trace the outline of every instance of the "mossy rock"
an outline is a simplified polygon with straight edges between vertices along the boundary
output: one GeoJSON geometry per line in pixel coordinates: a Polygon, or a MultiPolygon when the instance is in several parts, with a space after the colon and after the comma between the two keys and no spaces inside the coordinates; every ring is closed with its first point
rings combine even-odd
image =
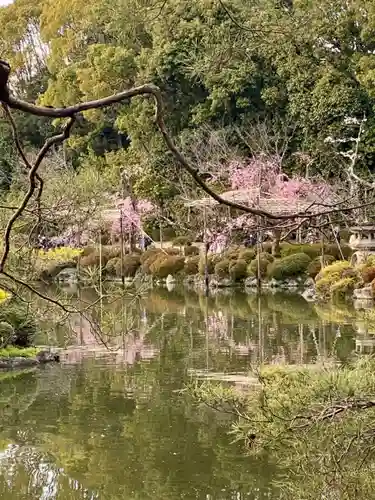
{"type": "Polygon", "coordinates": [[[75,261],[70,261],[61,263],[48,262],[46,267],[38,272],[38,279],[45,281],[50,281],[54,279],[59,273],[65,269],[70,268],[76,268],[77,265],[75,261]]]}
{"type": "Polygon", "coordinates": [[[227,258],[216,263],[215,267],[214,268],[214,275],[221,279],[229,277],[229,267],[231,263],[231,261],[227,258]]]}
{"type": "Polygon", "coordinates": [[[268,266],[267,272],[267,276],[276,280],[283,280],[300,276],[305,274],[308,267],[311,261],[311,259],[307,254],[303,253],[298,253],[276,260],[268,266]]]}

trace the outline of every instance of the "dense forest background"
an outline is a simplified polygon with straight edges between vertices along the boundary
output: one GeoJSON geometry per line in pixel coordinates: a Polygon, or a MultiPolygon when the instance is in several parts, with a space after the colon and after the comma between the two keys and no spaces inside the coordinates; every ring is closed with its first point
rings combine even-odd
{"type": "MultiPolygon", "coordinates": [[[[332,183],[345,177],[347,156],[338,153],[352,146],[349,139],[358,135],[358,124],[365,118],[357,169],[365,177],[371,176],[375,159],[375,3],[369,0],[177,0],[91,0],[16,0],[13,4],[0,8],[0,54],[12,67],[12,91],[20,98],[51,106],[65,106],[84,100],[100,98],[146,82],[160,86],[165,99],[167,124],[179,147],[203,172],[231,160],[263,154],[280,158],[285,172],[306,176],[319,176],[332,183]]],[[[45,200],[63,190],[81,204],[119,192],[123,170],[131,176],[133,193],[138,199],[147,199],[163,210],[164,215],[175,222],[184,211],[185,201],[198,196],[195,184],[180,168],[167,150],[153,121],[152,100],[138,98],[103,110],[87,111],[64,148],[43,168],[50,182],[44,193],[45,200]]],[[[14,148],[11,130],[5,120],[0,125],[0,184],[3,195],[17,197],[17,190],[24,182],[14,148]]],[[[19,113],[15,117],[20,135],[30,154],[54,131],[55,122],[19,113]]]]}

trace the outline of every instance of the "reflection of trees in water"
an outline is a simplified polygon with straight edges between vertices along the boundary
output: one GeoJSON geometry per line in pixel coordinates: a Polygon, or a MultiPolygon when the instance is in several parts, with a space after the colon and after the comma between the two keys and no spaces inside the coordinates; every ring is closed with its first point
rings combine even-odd
{"type": "MultiPolygon", "coordinates": [[[[116,351],[111,357],[118,362],[132,364],[142,359],[149,359],[159,354],[163,348],[163,338],[170,335],[178,338],[186,356],[196,360],[200,357],[197,350],[201,349],[201,361],[205,357],[206,366],[216,367],[216,356],[235,357],[238,363],[254,363],[258,360],[273,363],[305,363],[330,359],[335,356],[346,357],[355,347],[348,338],[349,324],[340,329],[336,323],[327,321],[324,317],[324,309],[307,302],[299,295],[277,293],[258,296],[232,291],[214,292],[209,298],[191,291],[181,290],[152,289],[146,295],[132,302],[123,299],[115,300],[106,299],[102,309],[95,308],[89,320],[78,316],[72,317],[71,325],[79,345],[95,347],[100,344],[91,323],[98,325],[101,320],[106,340],[116,351]]],[[[77,362],[84,354],[72,354],[77,362]]]]}
{"type": "Polygon", "coordinates": [[[81,485],[78,481],[68,477],[63,470],[51,462],[44,454],[32,447],[15,444],[9,444],[5,449],[0,452],[0,492],[1,498],[8,499],[14,494],[14,498],[20,498],[19,494],[24,494],[25,498],[43,500],[52,500],[57,499],[62,489],[66,489],[70,491],[69,498],[93,500],[99,498],[99,494],[94,492],[90,492],[81,485]]]}

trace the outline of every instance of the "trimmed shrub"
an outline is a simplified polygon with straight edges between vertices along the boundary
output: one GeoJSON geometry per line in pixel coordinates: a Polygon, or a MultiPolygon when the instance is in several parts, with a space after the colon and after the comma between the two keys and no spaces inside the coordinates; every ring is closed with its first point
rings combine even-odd
{"type": "Polygon", "coordinates": [[[222,256],[222,259],[235,260],[235,261],[238,260],[239,256],[241,250],[237,247],[231,247],[224,252],[222,256]]]}
{"type": "MultiPolygon", "coordinates": [[[[284,243],[281,248],[281,258],[294,254],[299,253],[304,253],[310,256],[311,260],[321,256],[321,243],[305,244],[296,244],[284,243]]],[[[342,257],[339,249],[336,243],[324,244],[324,253],[328,255],[332,255],[336,260],[340,260],[342,257]]],[[[352,251],[347,244],[342,244],[341,248],[344,258],[348,259],[351,255],[352,251]]]]}
{"type": "Polygon", "coordinates": [[[117,276],[117,273],[118,265],[121,266],[121,258],[116,257],[109,260],[106,265],[105,270],[106,273],[111,276],[117,276]]]}
{"type": "MultiPolygon", "coordinates": [[[[265,253],[261,253],[259,257],[259,266],[260,274],[261,278],[265,277],[267,273],[267,270],[268,266],[271,262],[269,258],[268,257],[266,257],[265,253]]],[[[258,271],[258,259],[256,256],[256,258],[252,260],[250,264],[247,267],[247,274],[248,276],[253,277],[253,276],[257,277],[258,271]]]]}
{"type": "Polygon", "coordinates": [[[162,253],[161,249],[157,248],[150,248],[143,252],[140,258],[140,260],[141,264],[142,264],[151,257],[152,257],[158,254],[162,253]]]}
{"type": "Polygon", "coordinates": [[[228,259],[223,259],[216,264],[214,268],[214,274],[219,278],[225,278],[229,277],[229,267],[231,263],[232,262],[228,259]]]}
{"type": "Polygon", "coordinates": [[[318,258],[321,254],[321,246],[319,243],[315,244],[291,244],[289,243],[284,245],[281,249],[281,257],[283,258],[292,255],[303,253],[307,255],[312,259],[318,258]]]}
{"type": "Polygon", "coordinates": [[[254,249],[245,249],[240,251],[238,256],[239,260],[243,260],[248,264],[255,258],[256,252],[254,249]]]}
{"type": "Polygon", "coordinates": [[[281,280],[302,275],[305,273],[312,259],[307,255],[303,253],[297,253],[299,254],[290,255],[281,259],[276,260],[268,266],[267,273],[268,277],[273,278],[277,280],[281,280]]]}
{"type": "Polygon", "coordinates": [[[194,246],[188,246],[184,248],[184,253],[186,257],[189,256],[199,256],[200,252],[200,250],[198,247],[194,246]]]}
{"type": "Polygon", "coordinates": [[[155,260],[150,267],[150,271],[153,276],[161,279],[165,278],[169,275],[175,275],[182,271],[184,267],[185,261],[184,257],[174,256],[165,256],[155,260]]]}
{"type": "Polygon", "coordinates": [[[159,249],[152,248],[143,253],[140,257],[140,261],[142,270],[145,274],[150,274],[151,272],[150,268],[154,262],[162,256],[166,257],[166,254],[159,249]]]}
{"type": "MultiPolygon", "coordinates": [[[[126,255],[123,260],[122,269],[125,277],[134,277],[136,274],[141,264],[140,263],[140,256],[137,254],[129,254],[131,255],[126,255]]],[[[116,274],[121,276],[121,259],[119,259],[117,266],[116,274]]]]}
{"type": "Polygon", "coordinates": [[[199,267],[200,257],[198,256],[193,256],[187,259],[186,260],[184,266],[184,273],[187,275],[195,275],[199,273],[199,267]]]}
{"type": "Polygon", "coordinates": [[[180,255],[180,250],[176,248],[168,247],[170,248],[163,249],[162,253],[173,256],[177,256],[180,255]]]}
{"type": "MultiPolygon", "coordinates": [[[[220,256],[214,255],[209,255],[207,259],[208,274],[213,274],[215,269],[215,264],[220,260],[220,256]]],[[[206,258],[202,257],[199,262],[199,273],[202,275],[206,274],[205,273],[205,259],[206,258]]]]}
{"type": "MultiPolygon", "coordinates": [[[[321,270],[321,257],[317,257],[311,261],[307,269],[307,274],[314,279],[321,270]]],[[[324,258],[324,266],[331,264],[336,260],[333,256],[329,255],[325,255],[324,258]]]]}
{"type": "Polygon", "coordinates": [[[375,267],[366,267],[362,270],[361,275],[362,273],[362,278],[365,284],[368,284],[372,282],[375,278],[375,267]]]}
{"type": "Polygon", "coordinates": [[[96,251],[96,248],[92,246],[87,246],[83,248],[81,255],[81,257],[85,257],[96,251]]]}
{"type": "Polygon", "coordinates": [[[180,237],[176,237],[172,242],[172,245],[175,246],[181,247],[190,246],[192,243],[192,241],[190,237],[186,236],[178,236],[180,237]]]}
{"type": "Polygon", "coordinates": [[[100,267],[100,260],[103,267],[106,266],[107,262],[111,259],[119,256],[115,250],[111,249],[102,248],[101,254],[99,249],[96,249],[87,255],[81,258],[79,262],[80,267],[100,267]]]}
{"type": "Polygon", "coordinates": [[[230,276],[233,281],[241,281],[245,279],[247,275],[247,263],[245,260],[239,259],[239,260],[235,262],[230,264],[229,268],[229,272],[230,276]]]}

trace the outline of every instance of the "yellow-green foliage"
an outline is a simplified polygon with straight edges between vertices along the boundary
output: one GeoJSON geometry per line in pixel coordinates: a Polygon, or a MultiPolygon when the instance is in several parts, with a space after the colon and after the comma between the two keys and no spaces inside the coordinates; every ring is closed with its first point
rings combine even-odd
{"type": "Polygon", "coordinates": [[[1,289],[0,290],[0,303],[1,303],[8,299],[9,297],[10,299],[10,294],[7,292],[1,289]]]}
{"type": "Polygon", "coordinates": [[[227,278],[229,275],[229,267],[231,263],[232,262],[228,259],[223,259],[216,264],[214,270],[214,274],[219,278],[227,278]]]}
{"type": "Polygon", "coordinates": [[[31,358],[36,356],[40,350],[40,349],[32,347],[22,348],[21,348],[14,346],[8,346],[0,349],[0,358],[20,357],[31,358]]]}
{"type": "Polygon", "coordinates": [[[179,273],[183,270],[185,262],[184,257],[176,256],[167,256],[163,255],[158,258],[154,261],[150,267],[150,271],[153,276],[161,279],[165,278],[169,275],[175,275],[179,273]]]}
{"type": "Polygon", "coordinates": [[[353,277],[345,277],[343,278],[342,278],[338,281],[332,284],[330,290],[332,296],[335,297],[340,298],[344,298],[347,294],[352,292],[354,289],[356,285],[356,279],[353,277]]]}
{"type": "Polygon", "coordinates": [[[329,297],[333,296],[333,294],[343,294],[342,290],[346,288],[347,292],[353,289],[361,280],[359,273],[352,267],[348,261],[337,261],[332,264],[322,269],[316,277],[316,290],[319,295],[329,297]],[[349,281],[341,281],[344,279],[349,281]]]}
{"type": "Polygon", "coordinates": [[[45,262],[61,263],[73,261],[76,261],[83,251],[82,249],[73,248],[67,247],[62,247],[60,248],[51,249],[44,251],[46,250],[38,250],[37,257],[40,261],[45,262]]]}
{"type": "Polygon", "coordinates": [[[273,278],[277,280],[282,280],[288,278],[304,275],[310,262],[311,262],[311,258],[307,254],[303,253],[296,253],[283,258],[276,260],[272,263],[270,263],[267,269],[267,274],[269,278],[273,278]]]}

